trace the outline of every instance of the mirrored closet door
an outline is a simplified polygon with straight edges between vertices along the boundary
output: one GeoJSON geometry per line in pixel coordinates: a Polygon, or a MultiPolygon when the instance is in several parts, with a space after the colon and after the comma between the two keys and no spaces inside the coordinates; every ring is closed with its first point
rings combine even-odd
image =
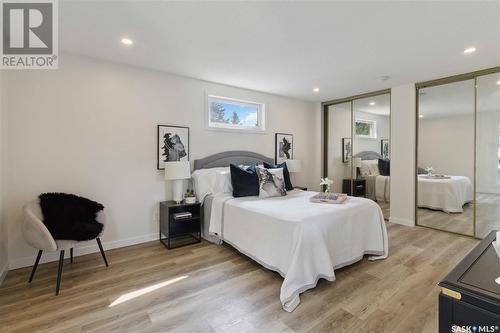
{"type": "Polygon", "coordinates": [[[483,238],[492,230],[500,230],[500,73],[496,73],[477,77],[477,94],[476,153],[476,221],[475,225],[476,237],[483,238]]]}
{"type": "Polygon", "coordinates": [[[417,225],[433,228],[454,233],[482,238],[491,231],[500,229],[500,67],[488,70],[431,82],[417,84],[418,104],[417,116],[416,215],[417,225]]]}
{"type": "Polygon", "coordinates": [[[374,200],[380,205],[385,219],[389,219],[390,207],[390,93],[371,94],[334,101],[329,104],[324,103],[325,121],[325,176],[334,181],[332,191],[340,193],[346,193],[353,196],[365,197],[374,200]]]}

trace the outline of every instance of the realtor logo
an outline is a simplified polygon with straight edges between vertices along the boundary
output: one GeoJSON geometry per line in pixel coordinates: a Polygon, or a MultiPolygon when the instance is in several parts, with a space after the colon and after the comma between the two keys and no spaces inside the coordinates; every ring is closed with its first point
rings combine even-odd
{"type": "Polygon", "coordinates": [[[2,28],[2,55],[1,68],[6,69],[57,69],[58,61],[57,53],[58,49],[57,38],[57,0],[30,0],[24,1],[4,0],[0,0],[1,6],[2,28]]]}

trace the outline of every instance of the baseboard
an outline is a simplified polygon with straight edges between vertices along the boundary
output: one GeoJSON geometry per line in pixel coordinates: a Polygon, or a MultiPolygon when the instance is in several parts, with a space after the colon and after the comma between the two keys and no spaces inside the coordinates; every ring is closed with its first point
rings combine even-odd
{"type": "MultiPolygon", "coordinates": [[[[134,245],[151,241],[158,240],[160,234],[156,233],[127,239],[112,241],[102,242],[104,250],[109,250],[134,245]]],[[[74,248],[74,255],[75,257],[92,253],[100,252],[96,241],[90,241],[84,245],[74,248]]],[[[8,267],[11,270],[19,268],[32,266],[36,258],[36,252],[32,256],[15,259],[9,262],[8,267]]],[[[44,252],[40,261],[42,263],[50,262],[59,260],[59,252],[44,252]]]]}
{"type": "Polygon", "coordinates": [[[407,226],[411,226],[411,227],[415,226],[415,224],[413,220],[406,219],[394,217],[390,217],[389,220],[390,223],[398,224],[407,226]]]}
{"type": "Polygon", "coordinates": [[[7,274],[9,266],[8,262],[6,262],[3,267],[0,268],[0,285],[2,284],[7,274]]]}

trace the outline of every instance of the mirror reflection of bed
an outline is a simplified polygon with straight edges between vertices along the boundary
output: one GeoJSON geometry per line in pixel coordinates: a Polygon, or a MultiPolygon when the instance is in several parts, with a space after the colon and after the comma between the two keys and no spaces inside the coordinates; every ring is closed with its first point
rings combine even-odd
{"type": "Polygon", "coordinates": [[[381,95],[358,99],[353,101],[353,116],[354,122],[352,131],[354,139],[353,146],[353,157],[352,164],[355,169],[354,178],[360,179],[364,179],[365,189],[365,197],[376,201],[381,208],[385,219],[388,220],[390,215],[390,94],[383,94],[381,95]]]}
{"type": "Polygon", "coordinates": [[[495,73],[466,80],[419,88],[418,98],[418,149],[417,224],[439,229],[482,238],[492,230],[500,230],[500,73],[495,73]],[[447,176],[439,179],[439,175],[447,176]]]}

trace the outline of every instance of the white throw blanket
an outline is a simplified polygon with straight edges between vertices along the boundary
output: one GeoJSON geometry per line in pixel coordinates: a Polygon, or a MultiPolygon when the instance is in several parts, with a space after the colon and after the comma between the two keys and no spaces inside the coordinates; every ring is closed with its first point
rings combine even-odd
{"type": "Polygon", "coordinates": [[[388,244],[386,228],[381,210],[376,203],[368,199],[351,197],[343,204],[338,205],[315,203],[308,201],[316,192],[299,191],[293,190],[287,196],[262,199],[255,197],[234,198],[225,194],[214,196],[210,221],[210,233],[218,235],[223,240],[269,269],[279,272],[285,278],[281,288],[280,299],[284,310],[292,312],[300,302],[299,294],[315,286],[320,277],[331,281],[335,281],[335,269],[351,264],[361,259],[364,254],[372,254],[371,260],[387,258],[388,252],[388,244]]]}
{"type": "Polygon", "coordinates": [[[390,176],[384,176],[378,175],[380,176],[376,176],[375,185],[376,200],[379,202],[390,202],[390,176]]]}
{"type": "Polygon", "coordinates": [[[436,209],[451,213],[459,213],[463,212],[463,204],[473,201],[473,193],[471,181],[468,177],[460,176],[453,176],[449,179],[429,179],[424,176],[418,176],[418,207],[436,209]]]}

